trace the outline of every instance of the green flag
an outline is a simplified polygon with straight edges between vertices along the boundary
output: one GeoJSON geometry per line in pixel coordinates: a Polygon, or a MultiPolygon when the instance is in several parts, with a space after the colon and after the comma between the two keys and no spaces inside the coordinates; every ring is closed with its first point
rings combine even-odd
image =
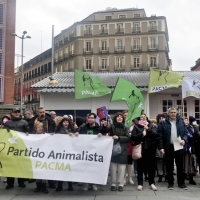
{"type": "Polygon", "coordinates": [[[115,86],[111,100],[111,102],[118,101],[125,101],[128,107],[128,115],[126,118],[126,123],[125,121],[126,126],[130,126],[131,122],[131,120],[135,118],[140,116],[143,108],[144,103],[144,99],[142,94],[138,88],[132,83],[124,79],[120,78],[119,77],[115,86]]]}
{"type": "Polygon", "coordinates": [[[102,83],[99,77],[92,77],[90,74],[76,70],[75,69],[74,76],[75,94],[75,99],[80,99],[94,97],[98,97],[103,96],[111,92],[110,91],[110,90],[106,85],[102,84],[102,83]]]}
{"type": "Polygon", "coordinates": [[[175,87],[178,88],[182,82],[183,74],[169,71],[165,70],[150,69],[149,82],[148,89],[148,93],[153,93],[161,91],[166,89],[175,87]]]}

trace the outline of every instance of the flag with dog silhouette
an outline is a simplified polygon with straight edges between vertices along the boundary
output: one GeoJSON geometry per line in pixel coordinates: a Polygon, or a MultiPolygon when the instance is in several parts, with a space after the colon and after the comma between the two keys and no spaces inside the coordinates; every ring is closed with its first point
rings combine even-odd
{"type": "Polygon", "coordinates": [[[79,71],[80,70],[75,70],[74,75],[75,96],[75,99],[81,99],[85,98],[98,97],[103,96],[111,92],[110,90],[106,85],[102,84],[102,82],[98,76],[94,77],[87,73],[79,71]]]}
{"type": "Polygon", "coordinates": [[[111,102],[120,101],[125,101],[128,107],[128,115],[125,122],[126,126],[129,127],[131,123],[131,120],[135,118],[140,116],[144,105],[144,99],[142,94],[138,88],[132,83],[122,78],[118,78],[117,82],[114,89],[113,94],[111,98],[111,102]]]}
{"type": "Polygon", "coordinates": [[[9,132],[5,129],[0,129],[0,176],[36,179],[57,180],[79,182],[87,182],[99,184],[106,184],[113,144],[112,138],[108,137],[99,137],[95,135],[79,135],[78,137],[74,135],[71,136],[62,134],[57,134],[53,135],[49,134],[31,134],[27,136],[23,133],[10,130],[9,132]]]}
{"type": "Polygon", "coordinates": [[[179,87],[181,83],[183,78],[183,74],[175,72],[167,71],[169,70],[164,70],[150,69],[149,82],[148,89],[148,93],[153,93],[161,91],[169,88],[173,88],[173,87],[177,88],[179,87]]]}

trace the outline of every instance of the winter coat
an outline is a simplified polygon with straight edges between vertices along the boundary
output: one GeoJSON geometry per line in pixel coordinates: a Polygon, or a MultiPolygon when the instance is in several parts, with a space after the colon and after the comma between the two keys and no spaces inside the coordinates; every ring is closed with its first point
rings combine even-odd
{"type": "Polygon", "coordinates": [[[34,117],[30,119],[24,119],[28,122],[29,126],[29,134],[35,134],[34,126],[34,122],[35,118],[34,117]]]}
{"type": "Polygon", "coordinates": [[[199,126],[191,125],[192,126],[194,130],[193,139],[194,152],[195,154],[198,158],[199,161],[200,155],[200,139],[199,126]]]}
{"type": "MultiPolygon", "coordinates": [[[[159,150],[164,148],[165,150],[169,150],[171,142],[171,125],[170,120],[168,115],[167,114],[165,121],[161,121],[158,125],[157,133],[161,136],[162,139],[159,148],[159,150]]],[[[179,115],[177,115],[176,118],[177,138],[178,137],[180,136],[181,139],[185,141],[185,144],[188,141],[187,132],[185,125],[185,124],[179,115]]]]}
{"type": "Polygon", "coordinates": [[[11,120],[7,121],[4,126],[4,128],[8,128],[8,129],[21,132],[25,133],[29,132],[29,126],[27,122],[28,121],[23,120],[20,116],[20,118],[16,118],[12,117],[11,120]]]}
{"type": "Polygon", "coordinates": [[[90,125],[88,123],[78,128],[78,130],[79,134],[83,134],[96,135],[101,132],[101,128],[98,123],[95,122],[95,126],[90,127],[90,125]]]}
{"type": "Polygon", "coordinates": [[[124,123],[120,123],[114,122],[113,124],[107,127],[102,127],[102,132],[103,134],[109,132],[110,132],[110,136],[114,136],[114,135],[118,136],[118,140],[114,140],[114,144],[116,144],[118,142],[120,143],[121,149],[122,150],[121,154],[120,154],[116,156],[112,156],[111,158],[111,162],[121,164],[127,164],[127,142],[129,142],[130,138],[127,127],[125,127],[124,123]]]}
{"type": "MultiPolygon", "coordinates": [[[[39,121],[44,124],[44,131],[47,133],[54,133],[56,128],[56,125],[54,120],[46,114],[45,116],[45,120],[43,121],[39,121]]],[[[31,128],[29,129],[34,130],[34,125],[38,120],[39,122],[38,117],[39,116],[36,116],[33,118],[32,119],[34,123],[31,123],[31,128]]]]}

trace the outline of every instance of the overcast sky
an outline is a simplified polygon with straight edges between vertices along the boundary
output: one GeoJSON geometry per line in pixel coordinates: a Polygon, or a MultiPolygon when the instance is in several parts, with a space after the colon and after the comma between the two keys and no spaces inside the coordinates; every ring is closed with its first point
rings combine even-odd
{"type": "MultiPolygon", "coordinates": [[[[25,29],[31,37],[31,39],[26,39],[24,43],[24,63],[51,47],[52,25],[55,25],[55,36],[61,32],[61,30],[66,29],[75,22],[80,21],[92,13],[100,10],[104,10],[108,7],[114,7],[119,9],[136,7],[140,8],[144,8],[148,17],[155,13],[158,16],[166,16],[169,34],[170,57],[172,60],[172,64],[173,70],[190,70],[190,67],[195,65],[195,61],[200,57],[200,0],[123,0],[71,0],[17,0],[16,21],[16,33],[20,36],[25,29]]],[[[21,40],[16,37],[16,47],[15,54],[21,54],[21,40]]],[[[21,64],[19,58],[18,65],[21,64]]],[[[16,66],[17,64],[17,56],[16,58],[16,66]]]]}

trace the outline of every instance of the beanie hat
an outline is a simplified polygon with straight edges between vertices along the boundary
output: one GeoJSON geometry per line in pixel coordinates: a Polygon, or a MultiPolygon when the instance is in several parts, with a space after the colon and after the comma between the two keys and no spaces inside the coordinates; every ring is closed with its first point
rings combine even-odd
{"type": "Polygon", "coordinates": [[[68,117],[70,117],[73,121],[73,116],[72,115],[68,115],[68,117]]]}
{"type": "Polygon", "coordinates": [[[192,124],[192,122],[196,121],[196,120],[193,116],[189,116],[189,123],[192,124]]]}

